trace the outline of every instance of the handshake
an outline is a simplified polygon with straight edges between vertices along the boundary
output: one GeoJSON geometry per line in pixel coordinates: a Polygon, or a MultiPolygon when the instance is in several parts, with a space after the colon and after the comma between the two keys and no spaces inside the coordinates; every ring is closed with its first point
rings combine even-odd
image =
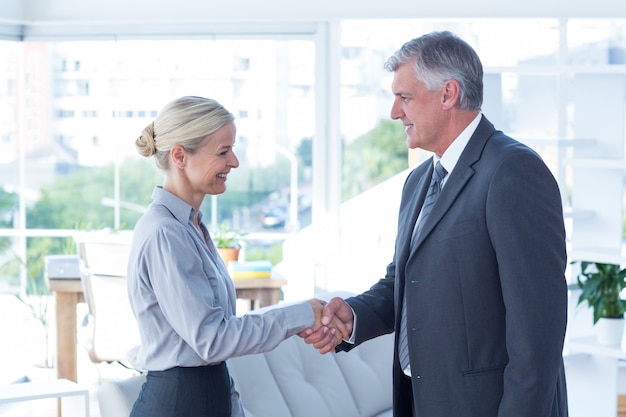
{"type": "Polygon", "coordinates": [[[335,347],[343,341],[350,339],[353,330],[354,318],[352,309],[341,297],[336,297],[331,299],[328,303],[322,300],[316,299],[312,299],[308,301],[312,306],[314,312],[315,320],[313,326],[298,333],[298,336],[302,337],[307,344],[310,344],[322,354],[334,351],[335,347]]]}

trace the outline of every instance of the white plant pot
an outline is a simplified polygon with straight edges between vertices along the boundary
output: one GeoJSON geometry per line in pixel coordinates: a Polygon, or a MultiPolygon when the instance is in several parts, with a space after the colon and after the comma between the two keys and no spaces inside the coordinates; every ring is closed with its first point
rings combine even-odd
{"type": "Polygon", "coordinates": [[[624,332],[625,318],[600,318],[595,325],[596,338],[599,345],[610,346],[620,345],[621,344],[624,332]]]}

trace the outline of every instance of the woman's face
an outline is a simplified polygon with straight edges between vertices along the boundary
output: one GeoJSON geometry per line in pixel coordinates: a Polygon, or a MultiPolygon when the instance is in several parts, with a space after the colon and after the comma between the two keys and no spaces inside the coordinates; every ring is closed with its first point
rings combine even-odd
{"type": "Polygon", "coordinates": [[[227,176],[231,170],[239,166],[239,162],[235,154],[233,149],[235,142],[236,128],[233,122],[225,125],[212,134],[206,137],[201,147],[193,154],[188,154],[187,161],[185,169],[187,174],[188,183],[193,194],[201,194],[203,198],[205,194],[210,194],[214,195],[224,193],[226,189],[226,182],[227,176]]]}

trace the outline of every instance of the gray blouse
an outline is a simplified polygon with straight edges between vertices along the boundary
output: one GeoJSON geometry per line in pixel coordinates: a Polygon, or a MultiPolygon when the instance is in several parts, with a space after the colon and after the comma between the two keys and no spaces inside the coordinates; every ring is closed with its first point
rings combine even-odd
{"type": "Polygon", "coordinates": [[[314,317],[311,306],[306,302],[285,305],[262,312],[236,316],[235,307],[236,294],[233,282],[216,250],[199,213],[199,221],[204,238],[191,221],[195,210],[187,203],[160,187],[156,187],[153,193],[153,202],[135,226],[128,267],[128,287],[130,302],[140,330],[141,345],[134,354],[133,364],[143,370],[165,370],[176,366],[193,367],[222,362],[230,358],[272,350],[283,340],[313,325],[314,317]]]}

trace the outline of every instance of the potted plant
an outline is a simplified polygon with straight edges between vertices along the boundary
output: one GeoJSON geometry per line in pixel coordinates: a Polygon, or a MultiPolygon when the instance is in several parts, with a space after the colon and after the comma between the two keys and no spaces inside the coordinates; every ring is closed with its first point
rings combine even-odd
{"type": "Polygon", "coordinates": [[[624,314],[626,310],[626,302],[621,296],[621,292],[626,286],[626,269],[621,269],[620,265],[605,263],[581,261],[581,271],[577,277],[578,286],[582,291],[578,300],[579,305],[585,300],[593,311],[593,322],[597,332],[598,344],[613,345],[621,343],[624,327],[624,314]],[[611,335],[606,335],[605,330],[610,330],[611,335]]]}
{"type": "Polygon", "coordinates": [[[212,241],[213,241],[220,255],[226,266],[228,266],[229,262],[234,260],[238,260],[243,241],[244,233],[230,229],[226,222],[223,222],[215,227],[212,227],[210,232],[212,241]]]}

